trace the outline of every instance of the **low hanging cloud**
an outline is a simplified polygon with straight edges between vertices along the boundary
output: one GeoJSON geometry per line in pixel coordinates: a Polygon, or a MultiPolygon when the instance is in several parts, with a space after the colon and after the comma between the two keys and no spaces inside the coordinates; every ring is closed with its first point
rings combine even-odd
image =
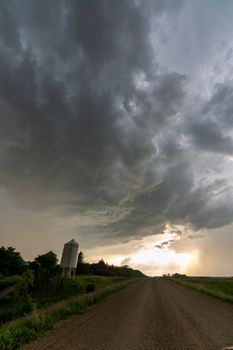
{"type": "Polygon", "coordinates": [[[0,144],[0,183],[11,205],[30,211],[47,211],[57,209],[57,215],[75,220],[76,215],[88,218],[83,225],[77,224],[77,230],[82,230],[83,234],[96,234],[100,243],[124,241],[148,235],[160,233],[167,223],[190,225],[195,229],[220,227],[233,221],[233,197],[227,190],[230,185],[224,173],[198,183],[198,169],[204,172],[198,152],[211,152],[213,158],[208,160],[214,166],[220,162],[214,156],[232,155],[233,147],[231,130],[232,94],[232,83],[216,85],[210,98],[203,98],[198,110],[187,103],[190,99],[190,80],[187,74],[163,67],[156,54],[156,49],[153,45],[152,34],[160,36],[161,18],[174,18],[184,7],[183,1],[104,1],[43,1],[30,0],[22,2],[1,1],[0,78],[1,137],[0,144]]]}

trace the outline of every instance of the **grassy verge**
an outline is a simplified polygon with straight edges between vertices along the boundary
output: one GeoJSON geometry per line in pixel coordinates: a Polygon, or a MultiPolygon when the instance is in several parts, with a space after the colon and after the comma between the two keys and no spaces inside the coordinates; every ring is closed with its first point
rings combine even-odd
{"type": "MultiPolygon", "coordinates": [[[[85,294],[88,286],[92,285],[94,290],[97,291],[104,287],[126,280],[126,278],[98,276],[89,276],[79,276],[75,278],[67,279],[59,279],[59,283],[55,289],[53,283],[56,282],[56,277],[50,280],[50,285],[46,286],[46,288],[34,297],[30,305],[21,298],[18,297],[17,294],[13,293],[7,297],[1,297],[1,290],[0,293],[0,326],[10,321],[23,316],[36,308],[38,309],[43,308],[73,296],[79,296],[85,294]]],[[[6,277],[0,276],[0,289],[2,285],[7,289],[10,285],[14,288],[21,279],[21,276],[6,277]]],[[[4,292],[3,288],[2,292],[4,292]]]]}
{"type": "Polygon", "coordinates": [[[0,330],[0,350],[12,350],[19,349],[24,344],[29,342],[48,330],[53,328],[58,322],[72,315],[80,314],[88,310],[93,305],[99,302],[108,296],[136,281],[136,279],[132,279],[123,282],[119,282],[102,288],[94,292],[85,295],[73,297],[71,298],[52,305],[44,309],[39,309],[21,319],[16,320],[4,325],[0,330]]]}
{"type": "Polygon", "coordinates": [[[62,279],[61,284],[58,290],[54,291],[54,290],[49,291],[46,293],[41,294],[34,300],[38,308],[44,307],[49,305],[53,303],[56,303],[64,299],[70,298],[72,296],[81,295],[86,293],[87,285],[93,284],[96,292],[97,291],[102,288],[119,282],[125,281],[127,279],[123,278],[113,277],[97,276],[79,275],[78,277],[67,279],[62,279]]]}
{"type": "Polygon", "coordinates": [[[172,278],[170,279],[190,288],[194,289],[205,294],[216,297],[225,301],[233,303],[233,278],[225,278],[199,277],[184,277],[180,278],[172,278]]]}

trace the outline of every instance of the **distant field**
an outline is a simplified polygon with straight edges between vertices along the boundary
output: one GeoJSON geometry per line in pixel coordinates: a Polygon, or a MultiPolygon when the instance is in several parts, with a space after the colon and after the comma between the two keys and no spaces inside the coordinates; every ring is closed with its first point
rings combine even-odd
{"type": "Polygon", "coordinates": [[[228,302],[233,302],[233,278],[211,277],[172,277],[171,279],[181,284],[189,287],[204,293],[221,299],[228,302]]]}

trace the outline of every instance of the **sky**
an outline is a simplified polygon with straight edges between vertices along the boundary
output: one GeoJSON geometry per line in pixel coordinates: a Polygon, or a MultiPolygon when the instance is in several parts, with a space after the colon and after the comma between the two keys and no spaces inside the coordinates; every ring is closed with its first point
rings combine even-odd
{"type": "Polygon", "coordinates": [[[21,252],[25,260],[31,260],[39,254],[52,250],[60,257],[64,243],[75,237],[87,261],[98,261],[101,257],[110,263],[135,267],[150,275],[179,272],[195,275],[233,275],[233,20],[233,0],[119,0],[1,0],[0,9],[0,245],[14,247],[21,252]]]}

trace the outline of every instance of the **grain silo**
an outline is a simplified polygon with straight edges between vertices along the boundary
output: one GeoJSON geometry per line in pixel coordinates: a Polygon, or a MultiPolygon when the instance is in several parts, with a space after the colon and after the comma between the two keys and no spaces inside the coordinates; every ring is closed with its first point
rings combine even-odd
{"type": "Polygon", "coordinates": [[[72,239],[72,240],[68,242],[65,244],[64,245],[61,261],[62,275],[64,277],[71,277],[75,275],[76,266],[77,262],[77,257],[79,246],[79,244],[74,240],[76,239],[72,239]]]}

